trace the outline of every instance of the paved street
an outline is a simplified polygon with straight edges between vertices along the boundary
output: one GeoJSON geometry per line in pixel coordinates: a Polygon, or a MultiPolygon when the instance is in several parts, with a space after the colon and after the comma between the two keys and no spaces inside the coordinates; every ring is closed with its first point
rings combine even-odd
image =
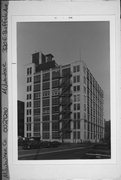
{"type": "Polygon", "coordinates": [[[91,146],[71,147],[67,148],[69,147],[62,148],[64,147],[54,148],[47,148],[39,149],[23,150],[19,150],[18,154],[19,158],[19,160],[55,160],[72,159],[105,159],[110,158],[110,155],[109,150],[94,150],[93,145],[89,145],[91,146]]]}

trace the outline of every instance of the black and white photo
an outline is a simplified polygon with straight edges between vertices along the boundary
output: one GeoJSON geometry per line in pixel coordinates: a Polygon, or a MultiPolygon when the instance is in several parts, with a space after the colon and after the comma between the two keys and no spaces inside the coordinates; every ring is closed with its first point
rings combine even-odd
{"type": "Polygon", "coordinates": [[[17,76],[18,84],[18,123],[18,150],[18,158],[21,160],[29,160],[78,159],[111,159],[110,136],[110,128],[111,124],[110,113],[110,71],[109,22],[101,21],[97,21],[95,22],[23,22],[17,23],[17,64],[18,72],[17,76]]]}

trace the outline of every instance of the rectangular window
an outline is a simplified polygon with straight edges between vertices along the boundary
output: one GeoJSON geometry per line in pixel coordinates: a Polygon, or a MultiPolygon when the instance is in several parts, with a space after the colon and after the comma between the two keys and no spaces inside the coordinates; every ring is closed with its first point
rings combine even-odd
{"type": "Polygon", "coordinates": [[[40,137],[40,132],[34,132],[34,137],[40,137]]]}
{"type": "Polygon", "coordinates": [[[80,104],[77,104],[77,110],[80,110],[80,104]]]}
{"type": "Polygon", "coordinates": [[[74,121],[74,129],[76,129],[76,121],[74,121]]]}
{"type": "Polygon", "coordinates": [[[74,113],[74,120],[76,120],[76,113],[74,113]]]}
{"type": "Polygon", "coordinates": [[[26,130],[29,131],[31,131],[31,124],[27,124],[26,130]]]}
{"type": "Polygon", "coordinates": [[[31,75],[32,73],[32,67],[28,68],[27,69],[27,75],[31,75]]]}
{"type": "Polygon", "coordinates": [[[36,108],[40,107],[40,101],[34,101],[34,108],[36,108]]]}
{"type": "Polygon", "coordinates": [[[31,91],[31,86],[27,86],[27,92],[31,91]]]}
{"type": "Polygon", "coordinates": [[[73,132],[73,136],[75,140],[76,138],[76,132],[73,132]]]}
{"type": "Polygon", "coordinates": [[[50,99],[45,99],[47,98],[43,99],[43,108],[45,106],[49,106],[50,104],[50,99]]]}
{"type": "Polygon", "coordinates": [[[40,122],[40,116],[35,116],[34,118],[34,122],[40,122]]]}
{"type": "Polygon", "coordinates": [[[58,114],[54,114],[53,116],[52,114],[52,121],[54,121],[57,120],[55,121],[59,120],[59,115],[58,114]]]}
{"type": "Polygon", "coordinates": [[[43,97],[47,97],[50,96],[50,91],[44,91],[43,93],[43,97]]]}
{"type": "Polygon", "coordinates": [[[48,115],[44,115],[43,117],[43,121],[49,121],[50,120],[50,116],[48,115]]]}
{"type": "Polygon", "coordinates": [[[73,82],[76,83],[76,76],[73,77],[73,82]]]}
{"type": "Polygon", "coordinates": [[[58,96],[59,94],[59,89],[56,89],[52,90],[52,96],[58,96]]]}
{"type": "Polygon", "coordinates": [[[27,123],[31,123],[31,117],[27,117],[27,123]]]}
{"type": "Polygon", "coordinates": [[[52,98],[52,105],[59,105],[59,98],[57,96],[56,98],[52,98]]]}
{"type": "Polygon", "coordinates": [[[34,109],[34,115],[40,115],[40,108],[36,109],[34,109]]]}
{"type": "Polygon", "coordinates": [[[27,68],[27,75],[29,75],[29,68],[27,68]]]}
{"type": "Polygon", "coordinates": [[[73,67],[73,71],[75,74],[76,70],[76,66],[73,67]]]}
{"type": "Polygon", "coordinates": [[[31,137],[31,133],[27,133],[27,137],[30,138],[31,137]]]}
{"type": "Polygon", "coordinates": [[[46,114],[48,114],[50,111],[50,107],[44,107],[43,109],[43,113],[46,114]]]}
{"type": "Polygon", "coordinates": [[[27,109],[27,115],[31,115],[31,109],[27,109]]]}
{"type": "Polygon", "coordinates": [[[77,138],[80,139],[80,132],[77,132],[77,138]]]}
{"type": "Polygon", "coordinates": [[[80,129],[80,121],[77,121],[77,129],[80,129]]]}
{"type": "Polygon", "coordinates": [[[40,92],[36,93],[34,93],[34,100],[39,99],[40,99],[40,92]]]}
{"type": "Polygon", "coordinates": [[[40,75],[36,75],[35,77],[34,75],[34,83],[40,83],[41,79],[41,76],[40,75]]]}
{"type": "Polygon", "coordinates": [[[44,83],[43,84],[43,90],[50,89],[50,82],[46,82],[44,83]]]}
{"type": "Polygon", "coordinates": [[[59,85],[59,80],[56,80],[52,81],[52,88],[57,88],[59,85]]]}
{"type": "Polygon", "coordinates": [[[50,73],[48,72],[49,73],[44,73],[43,76],[43,81],[49,81],[50,79],[50,73]]]}
{"type": "Polygon", "coordinates": [[[29,102],[27,102],[27,107],[31,107],[31,101],[29,102]]]}
{"type": "Polygon", "coordinates": [[[35,91],[40,91],[40,84],[36,84],[35,86],[34,84],[34,91],[37,92],[35,91]]]}
{"type": "Polygon", "coordinates": [[[58,131],[59,129],[59,123],[57,122],[53,122],[52,125],[52,131],[58,131]]]}
{"type": "Polygon", "coordinates": [[[78,121],[80,118],[80,113],[78,111],[77,116],[78,121]]]}
{"type": "Polygon", "coordinates": [[[27,77],[27,83],[31,82],[32,78],[31,80],[31,77],[27,77]]]}
{"type": "Polygon", "coordinates": [[[49,139],[50,135],[49,136],[49,132],[44,132],[42,133],[43,139],[49,139]]]}
{"type": "Polygon", "coordinates": [[[78,74],[77,78],[77,82],[80,82],[80,76],[78,74]]]}
{"type": "Polygon", "coordinates": [[[77,97],[77,102],[81,101],[80,100],[80,94],[78,94],[77,97]]]}
{"type": "Polygon", "coordinates": [[[50,127],[50,124],[48,122],[44,122],[43,125],[43,131],[49,131],[50,127]]]}
{"type": "Polygon", "coordinates": [[[76,104],[74,104],[74,110],[76,110],[76,104]]]}
{"type": "Polygon", "coordinates": [[[31,99],[31,94],[29,94],[29,99],[31,99]]]}
{"type": "Polygon", "coordinates": [[[40,123],[34,123],[34,132],[40,132],[40,123]]]}
{"type": "Polygon", "coordinates": [[[60,72],[58,71],[53,71],[52,74],[52,79],[59,78],[60,76],[60,72]]]}
{"type": "Polygon", "coordinates": [[[59,133],[57,132],[52,132],[52,138],[54,139],[58,139],[59,137],[59,133]]]}
{"type": "Polygon", "coordinates": [[[53,113],[58,113],[59,111],[59,106],[56,106],[52,107],[52,113],[55,114],[53,113]]]}
{"type": "Polygon", "coordinates": [[[32,67],[30,67],[30,74],[32,74],[32,67]]]}
{"type": "Polygon", "coordinates": [[[74,86],[73,89],[76,93],[76,86],[74,86]]]}
{"type": "Polygon", "coordinates": [[[80,85],[77,86],[77,91],[80,91],[80,85]]]}

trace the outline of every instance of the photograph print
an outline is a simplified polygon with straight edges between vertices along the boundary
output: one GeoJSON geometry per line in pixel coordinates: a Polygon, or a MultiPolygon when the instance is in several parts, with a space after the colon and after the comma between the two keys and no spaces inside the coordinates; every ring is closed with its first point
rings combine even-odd
{"type": "Polygon", "coordinates": [[[111,131],[110,102],[110,30],[110,25],[109,21],[66,21],[64,22],[17,22],[17,105],[18,109],[17,116],[18,131],[17,135],[18,153],[18,160],[53,160],[100,159],[111,159],[111,131]]]}

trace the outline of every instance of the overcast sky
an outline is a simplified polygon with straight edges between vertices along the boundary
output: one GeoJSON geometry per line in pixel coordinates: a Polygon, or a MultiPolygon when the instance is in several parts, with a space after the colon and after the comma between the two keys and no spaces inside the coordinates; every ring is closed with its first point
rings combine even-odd
{"type": "Polygon", "coordinates": [[[109,22],[19,22],[17,25],[17,65],[18,71],[17,69],[18,83],[18,100],[25,101],[25,72],[24,65],[32,62],[32,56],[31,58],[32,53],[40,51],[45,54],[50,53],[54,55],[54,58],[58,64],[64,64],[68,63],[82,59],[87,65],[90,70],[104,91],[104,118],[109,121],[110,117],[110,112],[109,108],[110,104],[110,53],[109,44],[110,46],[109,37],[109,22]]]}

